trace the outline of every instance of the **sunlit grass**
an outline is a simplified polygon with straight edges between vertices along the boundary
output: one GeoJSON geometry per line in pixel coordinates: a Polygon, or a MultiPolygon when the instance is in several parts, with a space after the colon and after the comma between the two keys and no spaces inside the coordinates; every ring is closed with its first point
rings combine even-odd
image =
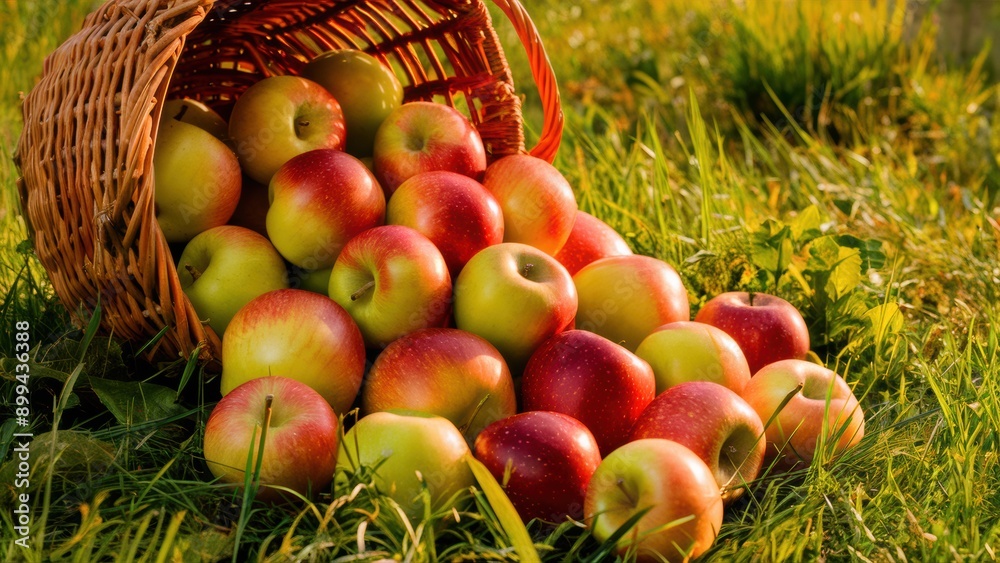
{"type": "MultiPolygon", "coordinates": [[[[719,539],[706,559],[720,561],[803,560],[923,561],[995,559],[1000,543],[1000,227],[1000,130],[995,117],[1000,91],[988,78],[984,56],[961,67],[942,67],[932,27],[910,27],[914,40],[902,40],[903,3],[786,1],[774,12],[758,1],[570,3],[541,0],[528,6],[544,37],[563,90],[567,129],[556,164],[576,189],[579,206],[613,225],[636,251],[666,259],[681,271],[695,310],[710,296],[733,289],[767,290],[783,296],[804,310],[818,357],[852,384],[867,413],[865,440],[847,454],[786,475],[767,473],[728,511],[719,539]],[[828,266],[823,257],[828,250],[844,252],[872,268],[828,266]]],[[[309,503],[296,506],[241,505],[241,494],[212,481],[201,454],[201,433],[219,381],[181,362],[153,367],[131,357],[129,348],[69,326],[36,260],[22,243],[26,233],[15,213],[13,150],[20,128],[16,92],[29,89],[45,55],[60,43],[91,5],[90,1],[31,3],[9,0],[0,5],[0,89],[0,142],[2,323],[27,317],[40,328],[32,365],[37,435],[58,419],[60,434],[38,442],[61,456],[38,455],[32,500],[38,534],[28,552],[0,539],[0,558],[19,560],[169,560],[183,553],[189,560],[286,560],[319,554],[336,561],[393,557],[402,560],[512,560],[511,542],[481,490],[469,490],[463,506],[407,521],[363,471],[309,503]],[[124,377],[144,382],[136,397],[181,397],[153,421],[136,416],[135,397],[111,397],[99,382],[124,377]]],[[[536,522],[528,526],[543,561],[585,561],[602,549],[577,522],[552,526],[536,522]]],[[[526,64],[504,23],[498,22],[518,84],[525,93],[528,128],[541,124],[526,64]]],[[[9,460],[13,423],[0,425],[0,452],[9,460]]],[[[0,358],[8,376],[9,329],[3,328],[0,358]]],[[[10,511],[3,510],[0,520],[10,530],[10,511]]]]}

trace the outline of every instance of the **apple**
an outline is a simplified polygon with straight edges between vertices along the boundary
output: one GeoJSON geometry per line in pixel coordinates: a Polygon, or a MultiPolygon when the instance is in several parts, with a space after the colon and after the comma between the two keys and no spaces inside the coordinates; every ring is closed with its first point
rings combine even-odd
{"type": "Polygon", "coordinates": [[[328,296],[330,276],[332,272],[332,266],[327,268],[316,270],[300,270],[298,273],[298,288],[328,296]]]}
{"type": "Polygon", "coordinates": [[[239,201],[227,224],[248,228],[266,237],[266,217],[269,204],[268,188],[246,177],[242,179],[242,188],[239,201]]]}
{"type": "Polygon", "coordinates": [[[723,385],[737,393],[741,392],[751,377],[750,371],[744,354],[735,340],[722,330],[707,324],[689,321],[676,321],[659,327],[643,339],[635,351],[636,355],[648,362],[652,368],[656,379],[658,395],[674,385],[689,381],[709,381],[723,385]]]}
{"type": "Polygon", "coordinates": [[[358,394],[366,364],[366,351],[360,331],[346,311],[327,296],[299,289],[284,289],[266,293],[252,300],[237,312],[229,324],[222,341],[222,358],[221,391],[224,396],[248,380],[269,375],[288,377],[303,382],[323,396],[337,413],[347,413],[358,394]]]}
{"type": "Polygon", "coordinates": [[[517,243],[502,243],[485,248],[470,259],[457,278],[454,290],[454,316],[455,326],[483,337],[501,352],[513,374],[519,375],[533,352],[551,336],[564,330],[571,324],[576,313],[577,298],[571,277],[555,259],[534,247],[517,243]]]}
{"type": "Polygon", "coordinates": [[[695,559],[709,549],[714,542],[722,523],[723,505],[719,488],[709,468],[697,455],[678,443],[663,439],[643,439],[628,443],[608,455],[596,469],[587,489],[585,505],[586,522],[597,542],[605,542],[627,521],[643,510],[649,509],[630,530],[617,541],[618,555],[633,551],[640,562],[683,561],[695,559]]]}
{"type": "Polygon", "coordinates": [[[188,98],[167,99],[162,107],[161,119],[171,119],[193,125],[208,132],[219,140],[224,142],[228,140],[228,124],[216,111],[200,101],[188,98]]]}
{"type": "Polygon", "coordinates": [[[263,452],[260,461],[260,486],[256,498],[267,501],[281,500],[287,493],[281,489],[288,489],[307,497],[326,488],[332,480],[338,448],[338,417],[325,399],[307,385],[292,379],[281,377],[261,377],[247,381],[222,398],[213,409],[204,429],[204,455],[211,473],[224,483],[243,487],[248,460],[251,468],[256,466],[263,438],[263,452]]]}
{"type": "Polygon", "coordinates": [[[475,485],[475,479],[466,461],[471,452],[461,432],[446,418],[415,411],[381,411],[364,416],[347,432],[341,442],[337,460],[337,480],[345,480],[365,467],[374,469],[374,481],[378,490],[395,500],[410,519],[422,517],[425,508],[421,493],[425,486],[430,497],[431,510],[439,509],[463,491],[475,485]]]}
{"type": "Polygon", "coordinates": [[[481,137],[470,121],[453,107],[428,101],[413,101],[401,105],[389,114],[378,129],[375,136],[373,158],[375,173],[388,199],[403,181],[421,172],[445,170],[461,174],[479,180],[486,168],[486,153],[481,137]]]}
{"type": "Polygon", "coordinates": [[[208,132],[196,126],[169,118],[165,118],[160,121],[155,144],[153,161],[154,193],[157,222],[167,242],[187,242],[198,234],[211,228],[223,225],[230,219],[240,199],[242,179],[239,162],[231,149],[208,132]]]}
{"type": "Polygon", "coordinates": [[[383,224],[385,215],[385,199],[380,187],[372,174],[357,158],[336,149],[316,149],[295,156],[281,166],[274,175],[269,185],[272,197],[266,218],[266,227],[270,239],[282,256],[294,265],[311,270],[332,267],[343,247],[351,239],[363,231],[383,224]]]}
{"type": "Polygon", "coordinates": [[[534,246],[551,255],[555,255],[568,240],[576,218],[577,205],[572,188],[560,172],[545,160],[525,154],[518,154],[504,157],[490,164],[485,173],[483,184],[499,201],[504,219],[504,241],[522,243],[534,246]]]}
{"type": "Polygon", "coordinates": [[[404,225],[414,228],[429,238],[441,252],[453,277],[457,277],[464,264],[483,248],[502,242],[504,230],[503,216],[497,201],[479,182],[466,176],[449,171],[431,171],[417,174],[404,181],[393,194],[387,205],[386,223],[404,225]]]}
{"type": "Polygon", "coordinates": [[[619,345],[591,332],[579,330],[569,330],[551,337],[532,355],[524,371],[521,391],[524,412],[537,410],[560,412],[580,420],[593,434],[604,456],[629,440],[632,428],[643,411],[655,396],[655,381],[651,368],[646,362],[619,345]]]}
{"type": "Polygon", "coordinates": [[[822,440],[833,448],[828,452],[835,457],[858,443],[864,435],[864,413],[851,388],[841,376],[826,367],[804,360],[791,359],[778,361],[767,365],[754,375],[742,393],[742,397],[758,414],[766,426],[767,458],[777,460],[779,467],[788,469],[801,463],[808,464],[821,453],[819,449],[822,440]],[[783,408],[777,410],[790,395],[790,398],[783,408]]]}
{"type": "Polygon", "coordinates": [[[254,298],[270,291],[288,287],[286,267],[282,258],[266,238],[244,227],[224,225],[210,229],[194,237],[184,248],[178,261],[177,270],[181,287],[197,313],[219,336],[223,336],[227,326],[237,311],[254,298]]]}
{"type": "Polygon", "coordinates": [[[579,270],[573,278],[579,297],[579,307],[576,318],[576,327],[597,333],[634,351],[643,340],[658,327],[671,322],[690,320],[690,306],[687,292],[678,273],[670,264],[658,259],[641,255],[603,257],[579,270]]]}
{"type": "Polygon", "coordinates": [[[723,498],[727,503],[743,494],[746,484],[756,479],[760,472],[765,452],[764,428],[759,415],[750,405],[731,389],[710,381],[689,381],[671,387],[657,397],[646,407],[632,431],[631,440],[654,438],[668,439],[685,446],[696,454],[708,465],[723,493],[723,498]]]}
{"type": "Polygon", "coordinates": [[[565,243],[554,256],[567,270],[571,275],[575,275],[581,268],[601,258],[612,256],[631,255],[632,251],[621,235],[603,221],[583,211],[578,211],[568,238],[565,243]]]}
{"type": "Polygon", "coordinates": [[[516,398],[511,375],[501,354],[484,339],[471,333],[452,328],[428,328],[416,331],[394,340],[379,354],[370,370],[361,396],[363,413],[400,409],[417,410],[447,418],[462,431],[470,445],[483,428],[495,421],[514,415],[516,411],[516,398]]]}
{"type": "Polygon", "coordinates": [[[390,113],[403,103],[403,88],[391,69],[370,54],[354,49],[337,49],[324,52],[310,60],[299,74],[323,86],[336,98],[342,109],[346,124],[346,151],[359,158],[372,155],[375,135],[378,128],[390,113]]]}
{"type": "Polygon", "coordinates": [[[475,440],[474,456],[481,461],[501,484],[525,524],[534,518],[557,523],[568,518],[581,519],[587,486],[601,459],[599,448],[592,434],[582,423],[571,417],[560,413],[543,411],[532,411],[518,414],[495,422],[484,429],[475,440]]]}
{"type": "Polygon", "coordinates": [[[801,313],[791,304],[779,297],[763,293],[728,292],[716,296],[706,302],[694,317],[696,321],[712,325],[724,330],[739,344],[747,360],[751,374],[755,374],[766,365],[783,359],[805,359],[810,347],[809,332],[801,313]]]}
{"type": "Polygon", "coordinates": [[[237,98],[229,118],[229,131],[245,173],[260,184],[268,184],[276,171],[291,158],[308,151],[321,148],[341,149],[345,147],[345,121],[339,102],[322,86],[304,78],[284,75],[267,77],[256,82],[237,98]]]}
{"type": "Polygon", "coordinates": [[[357,323],[368,346],[373,348],[385,346],[399,337],[422,328],[445,326],[449,316],[452,291],[452,283],[443,257],[430,240],[415,230],[405,226],[388,225],[366,230],[347,243],[334,264],[329,283],[329,296],[348,311],[357,323]]]}

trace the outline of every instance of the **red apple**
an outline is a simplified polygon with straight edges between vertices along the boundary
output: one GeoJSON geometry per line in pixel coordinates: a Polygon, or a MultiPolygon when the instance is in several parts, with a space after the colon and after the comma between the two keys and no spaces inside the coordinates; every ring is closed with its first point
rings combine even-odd
{"type": "Polygon", "coordinates": [[[360,331],[347,312],[327,296],[300,289],[286,289],[267,293],[251,301],[233,317],[223,339],[223,366],[221,378],[221,390],[224,396],[248,380],[270,375],[288,377],[305,383],[322,395],[338,413],[347,413],[360,389],[366,361],[365,349],[360,331]]]}
{"type": "Polygon", "coordinates": [[[641,255],[603,257],[579,270],[573,278],[579,297],[579,306],[576,318],[576,328],[597,333],[634,351],[643,340],[658,327],[670,322],[690,320],[690,306],[687,292],[678,273],[670,264],[658,259],[641,255]]]}
{"type": "Polygon", "coordinates": [[[741,395],[756,411],[765,424],[778,414],[766,428],[767,456],[778,460],[780,467],[789,468],[802,463],[808,464],[822,452],[819,450],[821,439],[833,447],[826,454],[835,456],[860,442],[864,434],[864,414],[850,387],[842,377],[825,367],[805,360],[780,360],[769,364],[756,373],[741,395]],[[777,410],[790,394],[790,399],[780,411],[777,410]]]}
{"type": "Polygon", "coordinates": [[[556,335],[549,339],[533,354],[524,371],[522,385],[523,411],[538,410],[560,412],[573,417],[582,422],[593,434],[604,456],[627,441],[632,429],[642,412],[655,396],[655,379],[648,364],[621,346],[593,333],[580,330],[569,330],[556,335]]]}
{"type": "Polygon", "coordinates": [[[430,240],[415,230],[405,226],[387,225],[367,230],[354,238],[344,247],[331,272],[329,284],[329,295],[349,312],[357,323],[368,347],[383,347],[399,337],[423,328],[444,326],[449,317],[452,293],[452,285],[444,258],[430,240]]]}
{"type": "Polygon", "coordinates": [[[244,173],[261,184],[268,184],[276,171],[286,162],[295,156],[311,150],[323,148],[342,150],[345,146],[345,120],[339,103],[323,86],[301,77],[284,75],[264,78],[255,83],[239,96],[231,112],[229,123],[229,133],[234,143],[244,173]]]}
{"type": "Polygon", "coordinates": [[[359,233],[383,223],[385,212],[385,198],[373,175],[359,160],[339,150],[320,149],[301,154],[289,160],[275,173],[270,183],[272,199],[266,218],[267,232],[275,247],[291,263],[310,270],[332,267],[345,244],[359,233]]]}
{"type": "Polygon", "coordinates": [[[576,293],[570,276],[556,260],[535,247],[516,243],[501,243],[480,251],[463,268],[455,283],[454,294],[454,317],[456,327],[482,336],[501,351],[513,375],[519,375],[533,352],[549,337],[564,330],[571,324],[576,311],[576,293]]]}
{"type": "Polygon", "coordinates": [[[599,259],[611,256],[631,255],[632,251],[620,234],[603,221],[583,211],[577,211],[576,216],[572,229],[566,242],[554,256],[567,270],[571,275],[575,275],[581,268],[599,259]]]}
{"type": "Polygon", "coordinates": [[[496,200],[477,180],[453,172],[433,171],[418,174],[404,181],[393,194],[388,203],[386,215],[386,223],[409,226],[427,236],[441,252],[454,279],[463,267],[479,250],[502,242],[504,229],[503,215],[496,200]]]}
{"type": "Polygon", "coordinates": [[[745,489],[746,484],[757,478],[761,468],[765,451],[764,428],[757,412],[738,395],[728,388],[710,381],[690,381],[673,386],[658,396],[646,407],[632,431],[631,439],[660,438],[674,441],[690,449],[708,465],[723,493],[724,500],[729,501],[739,497],[745,489]]]}
{"type": "Polygon", "coordinates": [[[417,410],[444,417],[454,423],[472,444],[481,430],[493,422],[513,415],[516,411],[516,398],[511,375],[501,354],[486,340],[471,333],[451,328],[429,328],[413,332],[393,341],[378,355],[368,375],[362,394],[362,412],[367,413],[397,409],[417,410]]]}
{"type": "Polygon", "coordinates": [[[490,164],[486,171],[483,184],[499,201],[504,217],[504,241],[527,244],[540,249],[550,255],[555,255],[563,246],[569,237],[576,217],[577,205],[572,188],[560,172],[545,160],[528,155],[519,154],[504,157],[490,164]]]}
{"type": "Polygon", "coordinates": [[[751,376],[747,362],[738,344],[726,333],[720,329],[707,324],[689,321],[676,321],[657,328],[640,343],[635,353],[650,364],[656,377],[658,394],[675,385],[689,381],[711,381],[725,386],[737,393],[741,393],[751,376]]]}
{"type": "Polygon", "coordinates": [[[242,487],[249,459],[252,467],[257,463],[263,431],[263,455],[260,466],[260,487],[256,498],[263,500],[277,500],[288,494],[280,489],[288,489],[302,495],[308,496],[326,488],[332,479],[337,459],[339,418],[324,398],[304,383],[283,377],[259,377],[237,387],[219,401],[212,411],[204,430],[204,454],[210,471],[224,483],[242,487]]]}
{"type": "Polygon", "coordinates": [[[470,121],[456,109],[446,105],[424,101],[414,101],[403,104],[391,112],[380,125],[375,135],[373,160],[375,173],[387,197],[391,196],[402,182],[418,173],[439,170],[451,171],[479,180],[486,168],[486,154],[481,137],[470,121]]]}
{"type": "Polygon", "coordinates": [[[766,365],[783,359],[804,359],[810,348],[809,332],[801,313],[792,305],[780,297],[762,293],[728,292],[716,296],[705,303],[695,317],[696,321],[715,326],[725,331],[739,344],[747,360],[751,374],[755,374],[766,365]]]}
{"type": "Polygon", "coordinates": [[[227,224],[247,228],[267,238],[266,223],[266,216],[270,202],[268,186],[262,185],[244,176],[242,183],[242,188],[239,201],[227,224]]]}
{"type": "Polygon", "coordinates": [[[557,523],[567,518],[582,519],[586,489],[593,473],[601,461],[599,449],[591,432],[581,423],[572,417],[559,413],[543,411],[532,411],[515,415],[495,422],[480,433],[475,442],[474,454],[503,485],[505,491],[524,523],[536,518],[557,523]]]}
{"type": "Polygon", "coordinates": [[[634,553],[638,562],[688,561],[697,558],[712,546],[722,524],[723,504],[718,486],[709,468],[698,456],[682,445],[663,439],[644,439],[628,443],[608,455],[597,468],[587,489],[585,511],[588,526],[597,542],[605,542],[623,525],[641,511],[649,509],[629,531],[617,541],[618,554],[634,553]]]}

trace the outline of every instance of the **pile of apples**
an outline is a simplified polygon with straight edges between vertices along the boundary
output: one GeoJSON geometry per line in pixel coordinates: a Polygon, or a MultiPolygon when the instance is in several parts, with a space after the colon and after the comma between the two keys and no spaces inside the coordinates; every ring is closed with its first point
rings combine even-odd
{"type": "Polygon", "coordinates": [[[324,492],[333,480],[368,466],[376,485],[413,518],[424,513],[423,497],[439,508],[476,483],[469,465],[472,455],[495,475],[524,521],[581,519],[601,542],[641,511],[645,513],[619,542],[620,550],[669,561],[698,556],[713,544],[722,522],[724,505],[741,495],[764,468],[786,469],[844,451],[863,437],[865,417],[844,378],[807,358],[810,336],[800,313],[786,301],[767,294],[727,293],[708,300],[692,321],[689,295],[674,267],[659,259],[633,254],[625,240],[606,223],[578,210],[572,186],[551,164],[528,155],[504,156],[487,165],[486,148],[471,121],[449,104],[403,101],[402,88],[390,66],[360,51],[338,50],[315,57],[298,76],[265,77],[239,96],[227,121],[193,99],[166,102],[154,159],[158,221],[166,239],[184,247],[176,263],[182,286],[199,316],[222,337],[221,394],[204,430],[204,455],[219,482],[242,487],[247,467],[260,470],[259,499],[274,501],[324,492]],[[357,408],[361,414],[349,429],[339,429],[341,416],[357,408]]]}

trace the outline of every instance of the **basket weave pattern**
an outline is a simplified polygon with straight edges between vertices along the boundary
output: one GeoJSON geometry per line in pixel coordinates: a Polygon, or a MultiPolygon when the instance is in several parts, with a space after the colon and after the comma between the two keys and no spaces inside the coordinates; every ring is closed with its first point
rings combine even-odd
{"type": "MultiPolygon", "coordinates": [[[[150,358],[172,360],[200,349],[201,359],[210,360],[221,350],[218,336],[200,320],[183,293],[168,245],[156,224],[152,164],[157,127],[164,99],[187,96],[206,102],[226,118],[239,94],[265,76],[296,73],[312,56],[333,48],[365,49],[394,68],[403,83],[405,100],[434,100],[462,108],[480,132],[490,159],[525,151],[520,99],[514,89],[510,71],[483,0],[110,0],[86,19],[82,29],[47,58],[40,82],[24,100],[23,111],[25,125],[15,158],[23,176],[17,184],[36,252],[64,306],[84,318],[100,301],[103,331],[140,344],[170,327],[148,352],[150,358]]],[[[554,76],[531,20],[517,0],[493,0],[512,22],[527,53],[546,115],[538,143],[530,152],[551,162],[561,138],[562,120],[554,76]]]]}

